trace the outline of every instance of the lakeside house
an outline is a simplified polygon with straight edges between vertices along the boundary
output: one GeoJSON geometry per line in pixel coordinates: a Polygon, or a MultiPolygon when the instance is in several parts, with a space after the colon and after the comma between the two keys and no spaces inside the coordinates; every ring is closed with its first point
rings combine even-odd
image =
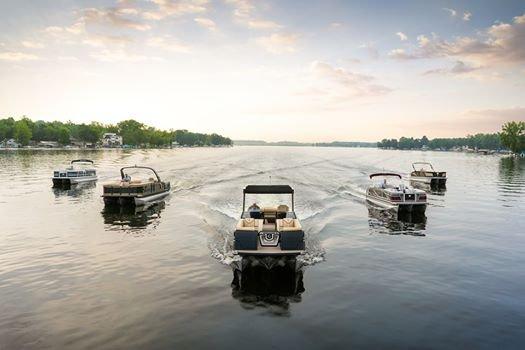
{"type": "Polygon", "coordinates": [[[102,146],[105,147],[122,147],[123,143],[123,138],[115,133],[104,133],[102,139],[102,146]]]}
{"type": "Polygon", "coordinates": [[[16,141],[16,140],[12,138],[10,139],[4,140],[1,142],[0,143],[0,148],[17,148],[21,147],[21,144],[17,142],[16,141]]]}
{"type": "Polygon", "coordinates": [[[56,141],[43,141],[45,140],[38,142],[37,147],[46,148],[59,148],[60,146],[58,142],[56,141]]]}

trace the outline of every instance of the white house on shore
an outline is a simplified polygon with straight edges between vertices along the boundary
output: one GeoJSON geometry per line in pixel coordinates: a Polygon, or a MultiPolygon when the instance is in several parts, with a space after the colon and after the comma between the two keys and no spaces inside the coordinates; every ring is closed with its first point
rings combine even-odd
{"type": "Polygon", "coordinates": [[[0,142],[0,148],[17,148],[21,147],[21,143],[20,145],[15,139],[9,139],[0,142]]]}
{"type": "Polygon", "coordinates": [[[115,133],[104,133],[102,139],[102,143],[103,147],[121,147],[123,142],[122,136],[120,136],[115,133]]]}

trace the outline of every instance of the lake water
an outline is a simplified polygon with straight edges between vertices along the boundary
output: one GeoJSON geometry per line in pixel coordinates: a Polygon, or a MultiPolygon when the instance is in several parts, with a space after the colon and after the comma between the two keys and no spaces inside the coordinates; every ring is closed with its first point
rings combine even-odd
{"type": "Polygon", "coordinates": [[[400,151],[348,148],[238,147],[233,148],[113,151],[0,151],[0,349],[36,349],[59,348],[89,349],[140,348],[149,349],[222,348],[266,349],[271,348],[442,348],[524,348],[525,337],[525,160],[461,153],[400,151]],[[242,207],[242,188],[248,184],[290,184],[296,189],[296,211],[307,233],[307,253],[299,259],[296,268],[252,269],[241,273],[235,270],[240,264],[231,252],[233,229],[242,207]],[[435,167],[449,172],[446,192],[430,194],[425,218],[400,220],[384,211],[367,205],[363,195],[371,172],[386,170],[409,174],[412,161],[431,161],[435,167]],[[104,212],[100,184],[118,178],[120,166],[136,164],[155,167],[163,179],[171,181],[173,193],[165,202],[141,212],[104,212]],[[51,188],[52,169],[62,167],[75,158],[93,158],[100,176],[97,185],[58,191],[51,188]]]}

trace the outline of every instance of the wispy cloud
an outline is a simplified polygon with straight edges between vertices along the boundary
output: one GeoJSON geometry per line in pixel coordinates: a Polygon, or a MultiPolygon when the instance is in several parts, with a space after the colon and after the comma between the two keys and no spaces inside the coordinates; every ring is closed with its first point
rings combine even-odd
{"type": "Polygon", "coordinates": [[[442,9],[450,14],[450,16],[454,17],[457,16],[457,11],[455,9],[449,8],[444,8],[442,9]]]}
{"type": "Polygon", "coordinates": [[[400,39],[402,41],[406,41],[408,39],[407,35],[402,32],[397,32],[396,34],[400,39]]]}
{"type": "Polygon", "coordinates": [[[471,13],[467,11],[468,12],[464,12],[463,15],[462,19],[465,21],[470,21],[471,17],[472,17],[472,13],[471,13]]]}
{"type": "Polygon", "coordinates": [[[29,41],[22,41],[21,43],[23,47],[34,49],[41,49],[45,47],[45,45],[39,42],[29,41]]]}
{"type": "Polygon", "coordinates": [[[148,61],[161,61],[163,58],[152,56],[148,56],[130,53],[125,51],[121,49],[113,50],[105,49],[101,51],[90,55],[94,59],[103,62],[112,63],[119,62],[123,62],[136,63],[148,61]]]}
{"type": "Polygon", "coordinates": [[[116,27],[132,29],[141,31],[145,31],[151,29],[151,26],[145,23],[125,17],[131,13],[132,14],[136,15],[136,9],[128,9],[110,8],[106,9],[88,8],[83,10],[81,20],[87,24],[99,24],[115,26],[116,27]]]}
{"type": "Polygon", "coordinates": [[[40,58],[38,56],[21,52],[0,52],[0,60],[17,62],[15,61],[32,61],[37,60],[40,58]]]}
{"type": "Polygon", "coordinates": [[[194,19],[194,21],[199,25],[210,30],[211,31],[216,31],[217,27],[215,22],[212,20],[208,18],[199,17],[194,19]]]}
{"type": "Polygon", "coordinates": [[[329,96],[335,100],[343,101],[350,98],[378,96],[390,93],[391,89],[381,84],[375,83],[375,78],[369,75],[353,72],[339,67],[335,67],[328,63],[320,61],[313,61],[310,66],[310,72],[316,80],[316,85],[310,88],[310,91],[316,91],[316,94],[329,96]]]}
{"type": "Polygon", "coordinates": [[[161,20],[165,18],[175,16],[179,16],[191,14],[203,13],[208,10],[209,2],[208,0],[148,0],[157,6],[157,9],[153,11],[146,11],[142,13],[143,18],[150,20],[161,20]]]}
{"type": "Polygon", "coordinates": [[[106,35],[98,34],[88,34],[82,42],[87,45],[95,47],[107,47],[111,48],[118,47],[122,47],[132,42],[131,38],[124,36],[106,35]]]}
{"type": "Polygon", "coordinates": [[[191,48],[177,39],[167,35],[168,36],[163,36],[153,37],[147,40],[147,44],[148,46],[172,52],[181,53],[187,53],[191,52],[191,48]]]}
{"type": "Polygon", "coordinates": [[[299,37],[297,34],[274,33],[268,36],[264,36],[257,39],[257,43],[269,52],[276,54],[291,53],[296,52],[296,47],[299,37]]]}
{"type": "Polygon", "coordinates": [[[413,59],[428,58],[449,57],[456,58],[462,61],[468,61],[475,62],[484,66],[488,66],[502,63],[507,64],[525,63],[525,14],[522,15],[515,17],[511,23],[501,23],[495,24],[481,32],[475,37],[458,37],[451,41],[446,40],[434,35],[430,38],[424,35],[418,36],[418,47],[415,51],[408,53],[401,49],[392,50],[389,56],[398,59],[413,59]]]}
{"type": "Polygon", "coordinates": [[[424,71],[424,75],[436,75],[434,74],[443,75],[462,75],[476,71],[482,68],[483,67],[475,66],[471,66],[461,61],[457,61],[452,68],[444,68],[429,70],[425,72],[424,71]]]}
{"type": "Polygon", "coordinates": [[[367,51],[370,57],[370,58],[375,59],[379,58],[379,52],[374,43],[364,43],[359,46],[359,48],[364,49],[367,51]]]}
{"type": "Polygon", "coordinates": [[[239,23],[249,28],[255,29],[276,30],[282,28],[283,26],[273,21],[265,19],[258,18],[255,13],[257,9],[252,0],[225,0],[225,2],[233,6],[234,10],[233,15],[237,23],[239,23]]]}

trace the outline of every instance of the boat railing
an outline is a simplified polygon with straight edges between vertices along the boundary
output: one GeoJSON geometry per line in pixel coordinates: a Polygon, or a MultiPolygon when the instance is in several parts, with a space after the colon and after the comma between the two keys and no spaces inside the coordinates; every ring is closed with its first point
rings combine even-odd
{"type": "Polygon", "coordinates": [[[411,164],[414,170],[415,171],[426,171],[422,168],[419,170],[416,169],[416,165],[418,165],[429,166],[432,171],[432,172],[436,172],[435,171],[431,163],[427,162],[415,162],[411,164]]]}

